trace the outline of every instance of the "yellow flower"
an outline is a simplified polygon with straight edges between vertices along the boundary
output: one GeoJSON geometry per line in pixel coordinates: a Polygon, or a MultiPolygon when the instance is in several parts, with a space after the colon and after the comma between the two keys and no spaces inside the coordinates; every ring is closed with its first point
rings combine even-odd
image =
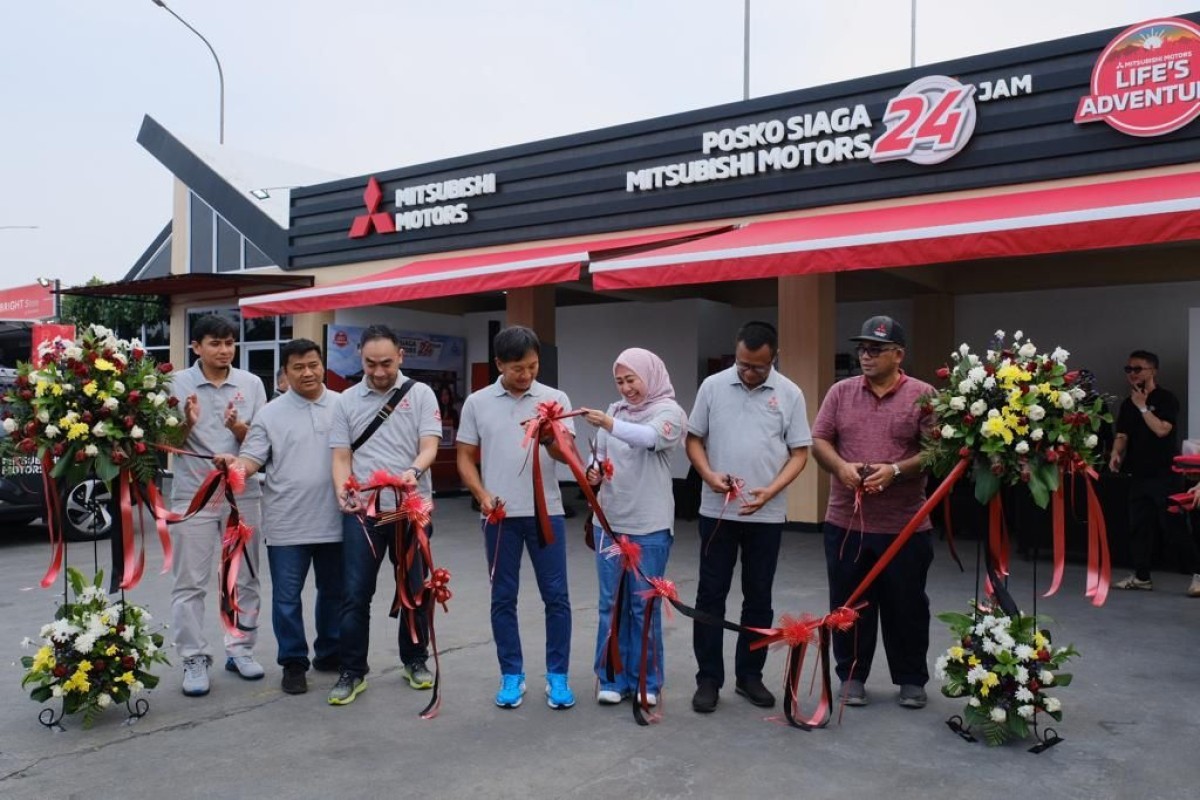
{"type": "Polygon", "coordinates": [[[998,437],[1003,438],[1006,444],[1012,442],[1013,438],[1013,434],[1006,422],[1005,417],[990,417],[984,421],[981,427],[981,431],[984,436],[992,438],[998,437]]]}
{"type": "Polygon", "coordinates": [[[109,393],[105,391],[99,391],[96,396],[98,400],[103,401],[108,399],[109,393]]]}
{"type": "Polygon", "coordinates": [[[973,667],[978,666],[981,662],[977,656],[973,655],[968,658],[968,664],[973,667]]]}
{"type": "Polygon", "coordinates": [[[113,363],[103,358],[97,358],[94,364],[95,369],[102,371],[106,371],[113,372],[117,370],[113,363]]]}
{"type": "Polygon", "coordinates": [[[118,648],[114,643],[105,650],[105,654],[110,657],[115,656],[118,652],[118,648]]]}
{"type": "Polygon", "coordinates": [[[58,423],[58,427],[65,429],[69,429],[72,424],[71,418],[67,416],[64,416],[59,419],[58,423]]]}
{"type": "Polygon", "coordinates": [[[85,659],[80,662],[77,669],[81,672],[85,674],[91,670],[93,666],[91,662],[85,659]]]}
{"type": "Polygon", "coordinates": [[[54,383],[51,387],[51,391],[54,396],[61,396],[63,393],[63,386],[59,383],[54,383]]]}
{"type": "Polygon", "coordinates": [[[39,379],[35,386],[35,396],[42,397],[49,388],[51,384],[47,381],[43,379],[39,379]]]}
{"type": "Polygon", "coordinates": [[[83,385],[83,390],[84,394],[90,397],[94,396],[98,389],[98,387],[95,381],[89,381],[83,385]]]}
{"type": "Polygon", "coordinates": [[[67,433],[67,437],[69,440],[73,440],[84,437],[87,435],[90,429],[86,423],[79,422],[71,425],[67,433]]]}
{"type": "Polygon", "coordinates": [[[1050,641],[1039,631],[1034,634],[1034,647],[1039,650],[1048,647],[1050,641]]]}
{"type": "Polygon", "coordinates": [[[955,661],[962,661],[965,652],[963,648],[959,646],[954,646],[948,649],[948,654],[951,659],[955,661]]]}
{"type": "Polygon", "coordinates": [[[132,671],[127,671],[116,679],[128,685],[132,685],[136,679],[132,671]]]}
{"type": "Polygon", "coordinates": [[[31,667],[32,671],[49,670],[53,669],[56,664],[52,649],[49,645],[45,645],[36,652],[31,667]]]}

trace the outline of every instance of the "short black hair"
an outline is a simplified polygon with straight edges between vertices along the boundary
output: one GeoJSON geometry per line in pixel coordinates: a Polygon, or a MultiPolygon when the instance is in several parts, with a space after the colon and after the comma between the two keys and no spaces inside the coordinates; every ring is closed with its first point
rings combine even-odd
{"type": "Polygon", "coordinates": [[[237,339],[238,329],[235,323],[224,317],[213,314],[200,317],[192,324],[191,341],[199,344],[207,337],[212,337],[219,340],[223,340],[231,337],[237,339]]]}
{"type": "Polygon", "coordinates": [[[502,330],[494,337],[493,344],[494,355],[497,360],[503,363],[519,361],[530,351],[540,356],[540,342],[536,334],[532,329],[522,326],[511,326],[502,330]]]}
{"type": "Polygon", "coordinates": [[[383,339],[390,340],[399,350],[400,346],[400,340],[398,334],[388,326],[380,324],[375,324],[367,327],[363,332],[360,339],[360,348],[371,341],[383,339]]]}
{"type": "Polygon", "coordinates": [[[744,344],[749,351],[756,351],[766,345],[774,356],[778,349],[778,334],[774,326],[764,321],[750,321],[741,326],[736,335],[736,343],[744,344]]]}
{"type": "Polygon", "coordinates": [[[301,357],[315,351],[320,359],[323,355],[319,345],[314,341],[304,338],[298,338],[290,341],[281,346],[279,351],[281,367],[281,371],[285,370],[291,357],[301,357]]]}
{"type": "Polygon", "coordinates": [[[1159,368],[1159,359],[1157,355],[1149,351],[1140,349],[1132,351],[1128,358],[1131,359],[1138,359],[1146,361],[1152,368],[1157,369],[1159,368]]]}

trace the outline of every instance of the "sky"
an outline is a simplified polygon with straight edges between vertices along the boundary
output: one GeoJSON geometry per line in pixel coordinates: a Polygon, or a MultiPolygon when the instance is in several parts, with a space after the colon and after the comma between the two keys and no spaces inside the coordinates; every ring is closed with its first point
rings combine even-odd
{"type": "MultiPolygon", "coordinates": [[[[225,72],[225,144],[348,177],[735,101],[743,98],[743,0],[460,0],[166,0],[213,44],[225,72]]],[[[76,286],[93,277],[120,280],[170,217],[172,178],[135,140],[146,113],[187,141],[217,141],[220,104],[216,66],[201,40],[151,0],[9,0],[0,7],[0,85],[4,94],[0,182],[0,289],[28,284],[40,276],[76,286]]],[[[912,0],[750,0],[750,95],[755,98],[909,67],[912,0]]],[[[918,66],[1196,10],[1189,3],[1146,0],[916,0],[916,62],[918,66]]]]}

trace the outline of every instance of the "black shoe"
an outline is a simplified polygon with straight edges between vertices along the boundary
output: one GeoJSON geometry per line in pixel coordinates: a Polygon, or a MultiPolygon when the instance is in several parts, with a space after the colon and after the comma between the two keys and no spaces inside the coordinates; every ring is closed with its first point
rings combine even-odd
{"type": "Polygon", "coordinates": [[[754,705],[765,708],[773,707],[776,701],[775,697],[765,686],[760,678],[750,678],[743,680],[737,680],[735,688],[736,693],[746,698],[754,705]]]}
{"type": "Polygon", "coordinates": [[[283,675],[281,683],[282,692],[289,694],[302,694],[307,692],[306,668],[300,664],[285,664],[283,668],[283,675]]]}
{"type": "Polygon", "coordinates": [[[693,711],[700,713],[711,713],[715,711],[719,700],[719,687],[716,681],[709,679],[701,679],[692,700],[693,711]]]}
{"type": "Polygon", "coordinates": [[[315,659],[312,662],[312,667],[315,671],[325,673],[334,673],[340,671],[340,666],[339,659],[336,655],[331,657],[315,659]]]}

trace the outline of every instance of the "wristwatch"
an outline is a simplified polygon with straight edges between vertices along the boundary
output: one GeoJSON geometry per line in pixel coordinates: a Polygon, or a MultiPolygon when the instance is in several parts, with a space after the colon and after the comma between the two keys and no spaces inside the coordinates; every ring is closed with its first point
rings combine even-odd
{"type": "Polygon", "coordinates": [[[414,474],[414,479],[419,480],[421,479],[425,471],[425,470],[417,467],[414,465],[409,468],[414,474]]]}
{"type": "Polygon", "coordinates": [[[893,475],[893,480],[898,480],[901,476],[902,472],[901,467],[896,463],[891,464],[893,475]]]}

